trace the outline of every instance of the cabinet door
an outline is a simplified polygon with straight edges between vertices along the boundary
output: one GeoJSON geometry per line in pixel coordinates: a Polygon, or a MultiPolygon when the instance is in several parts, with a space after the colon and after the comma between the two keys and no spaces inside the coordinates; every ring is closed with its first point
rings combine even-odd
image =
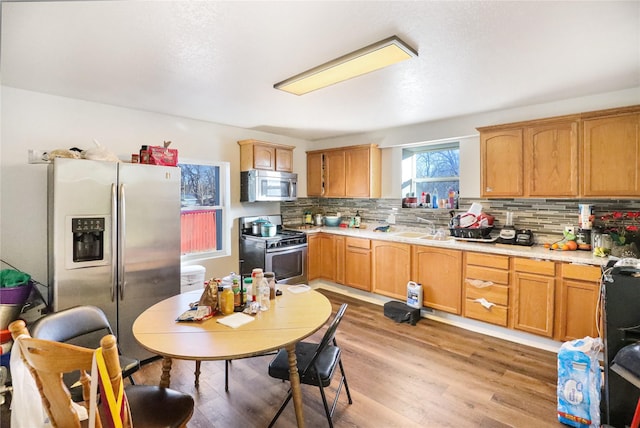
{"type": "Polygon", "coordinates": [[[370,197],[370,180],[371,176],[370,163],[370,148],[359,148],[357,149],[350,149],[345,152],[346,177],[345,181],[346,191],[346,196],[351,197],[370,197]]]}
{"type": "Polygon", "coordinates": [[[323,196],[330,197],[344,197],[346,193],[345,182],[345,151],[329,151],[324,154],[324,175],[324,180],[325,192],[323,196]]]}
{"type": "Polygon", "coordinates": [[[372,286],[373,292],[402,300],[406,300],[406,290],[407,284],[410,279],[410,245],[384,241],[372,241],[372,286]]]}
{"type": "Polygon", "coordinates": [[[319,277],[332,281],[336,281],[337,266],[336,259],[336,249],[335,240],[332,235],[322,234],[319,237],[320,245],[319,243],[320,257],[320,268],[319,277]]]}
{"type": "Polygon", "coordinates": [[[293,172],[293,151],[289,149],[275,148],[275,160],[276,158],[275,167],[275,171],[289,172],[293,172]]]}
{"type": "Polygon", "coordinates": [[[499,131],[481,132],[481,193],[483,197],[523,196],[523,129],[510,129],[499,131]]]}
{"type": "Polygon", "coordinates": [[[423,304],[428,307],[455,314],[461,314],[462,297],[462,259],[461,251],[414,245],[412,249],[412,280],[422,284],[423,290],[423,304]]]}
{"type": "Polygon", "coordinates": [[[542,197],[578,196],[578,125],[577,121],[564,122],[530,127],[525,130],[525,163],[527,196],[542,197]]]}
{"type": "Polygon", "coordinates": [[[598,337],[596,318],[597,318],[596,311],[598,306],[599,292],[599,288],[598,283],[563,279],[561,283],[560,294],[559,328],[557,340],[567,341],[576,339],[580,339],[587,336],[598,337]]]}
{"type": "Polygon", "coordinates": [[[323,153],[307,153],[307,196],[323,196],[323,153]]]}
{"type": "Polygon", "coordinates": [[[253,149],[254,161],[254,168],[262,170],[275,170],[276,160],[275,162],[276,151],[274,147],[255,144],[253,149]]]}
{"type": "Polygon", "coordinates": [[[366,291],[371,291],[371,250],[367,248],[356,247],[349,245],[349,237],[347,241],[345,257],[345,285],[351,286],[366,291]]]}
{"type": "Polygon", "coordinates": [[[597,119],[590,119],[584,120],[583,129],[583,143],[584,147],[583,168],[583,196],[640,196],[640,114],[630,114],[620,116],[597,119]]]}
{"type": "Polygon", "coordinates": [[[345,284],[345,237],[341,236],[333,235],[334,242],[335,254],[335,259],[334,261],[336,268],[335,280],[334,281],[340,284],[345,284]]]}
{"type": "Polygon", "coordinates": [[[514,328],[547,337],[552,337],[553,333],[555,277],[545,276],[519,272],[514,272],[514,302],[513,306],[514,322],[514,328]]]}
{"type": "Polygon", "coordinates": [[[316,279],[320,277],[320,242],[318,234],[309,234],[307,237],[307,242],[308,246],[307,251],[307,276],[309,281],[316,279]]]}

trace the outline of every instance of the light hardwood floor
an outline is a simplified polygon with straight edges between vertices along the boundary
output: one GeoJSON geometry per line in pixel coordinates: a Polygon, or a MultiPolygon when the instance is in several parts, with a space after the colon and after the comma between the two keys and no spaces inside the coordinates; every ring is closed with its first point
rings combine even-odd
{"type": "MultiPolygon", "coordinates": [[[[334,417],[335,427],[399,427],[565,427],[556,420],[556,354],[497,339],[425,319],[414,326],[396,323],[383,316],[383,307],[324,290],[319,290],[330,298],[335,312],[342,302],[350,304],[336,336],[343,351],[343,360],[354,403],[349,406],[343,390],[334,417]]],[[[188,426],[192,428],[201,427],[233,428],[238,427],[266,427],[285,395],[289,384],[268,377],[267,368],[272,355],[233,361],[230,369],[228,394],[224,390],[224,361],[203,362],[199,389],[193,386],[195,362],[174,360],[171,387],[192,394],[196,401],[196,410],[188,426]]],[[[327,426],[318,389],[303,384],[305,422],[311,428],[327,426]]],[[[138,383],[157,383],[160,375],[160,360],[144,366],[135,376],[138,383]]],[[[293,407],[290,402],[275,427],[295,427],[293,407]]],[[[318,339],[322,331],[311,338],[318,339]]]]}

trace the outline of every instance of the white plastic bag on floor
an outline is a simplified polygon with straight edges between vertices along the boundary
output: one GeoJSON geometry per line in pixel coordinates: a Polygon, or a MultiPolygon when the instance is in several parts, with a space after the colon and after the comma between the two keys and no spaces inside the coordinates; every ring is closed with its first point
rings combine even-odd
{"type": "Polygon", "coordinates": [[[601,376],[598,355],[603,345],[599,338],[584,337],[586,338],[565,342],[561,347],[558,354],[558,380],[557,384],[558,412],[558,419],[561,423],[578,428],[600,428],[600,396],[601,376]]]}

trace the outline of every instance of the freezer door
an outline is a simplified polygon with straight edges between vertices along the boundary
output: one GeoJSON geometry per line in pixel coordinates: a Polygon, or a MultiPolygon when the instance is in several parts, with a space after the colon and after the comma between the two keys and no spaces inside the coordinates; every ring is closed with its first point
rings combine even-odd
{"type": "Polygon", "coordinates": [[[143,360],[153,356],[138,345],[132,334],[132,325],[138,315],[154,304],[180,292],[180,168],[121,163],[119,167],[119,178],[118,191],[120,228],[118,250],[118,257],[122,262],[119,275],[118,298],[118,318],[117,329],[120,348],[123,353],[143,360]]]}
{"type": "Polygon", "coordinates": [[[117,164],[109,162],[57,158],[49,167],[49,202],[48,207],[49,239],[48,264],[49,278],[48,303],[52,310],[57,311],[74,306],[90,304],[100,307],[104,311],[113,326],[117,321],[117,312],[115,296],[115,276],[113,231],[115,218],[112,214],[114,200],[112,191],[115,187],[117,175],[117,164]],[[74,245],[79,245],[74,235],[78,235],[77,226],[79,220],[88,220],[101,219],[100,224],[104,224],[102,253],[97,260],[86,261],[73,259],[74,245]]]}

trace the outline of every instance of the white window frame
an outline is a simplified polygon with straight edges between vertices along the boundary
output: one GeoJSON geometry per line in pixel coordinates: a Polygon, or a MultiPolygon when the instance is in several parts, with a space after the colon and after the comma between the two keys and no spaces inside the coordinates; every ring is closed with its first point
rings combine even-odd
{"type": "Polygon", "coordinates": [[[458,149],[458,162],[460,162],[460,141],[451,141],[444,143],[430,143],[417,145],[403,148],[402,171],[403,171],[402,184],[402,194],[403,198],[407,193],[412,193],[417,196],[416,183],[431,183],[451,181],[457,181],[459,191],[460,183],[460,171],[458,171],[458,176],[441,177],[431,178],[416,178],[416,168],[415,155],[427,151],[436,151],[454,149],[458,149]],[[411,156],[404,158],[404,151],[414,152],[411,156]]]}
{"type": "Polygon", "coordinates": [[[212,166],[219,167],[220,172],[219,176],[220,180],[220,205],[205,207],[209,209],[222,209],[222,227],[220,228],[222,232],[222,247],[220,250],[204,252],[193,253],[181,255],[181,262],[187,262],[200,261],[223,257],[227,257],[231,255],[231,234],[232,226],[230,201],[231,197],[230,184],[230,163],[221,161],[208,161],[188,159],[181,159],[178,165],[185,164],[212,166]]]}

